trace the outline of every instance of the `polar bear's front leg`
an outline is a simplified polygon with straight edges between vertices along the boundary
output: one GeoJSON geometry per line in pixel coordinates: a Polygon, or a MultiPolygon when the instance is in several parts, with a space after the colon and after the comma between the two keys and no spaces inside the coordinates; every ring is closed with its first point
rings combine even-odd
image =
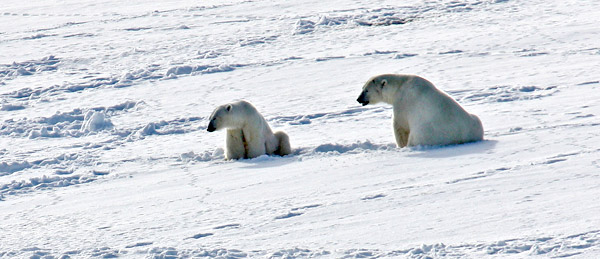
{"type": "Polygon", "coordinates": [[[245,141],[247,145],[247,158],[254,158],[266,154],[266,141],[262,134],[262,132],[254,132],[251,130],[244,130],[243,128],[242,133],[245,139],[245,141]]]}
{"type": "Polygon", "coordinates": [[[409,132],[400,127],[396,121],[394,121],[393,125],[393,129],[395,137],[396,142],[398,147],[403,147],[407,146],[408,142],[408,140],[409,132]]]}
{"type": "Polygon", "coordinates": [[[225,158],[228,160],[246,158],[246,149],[244,145],[244,139],[243,135],[242,130],[238,129],[228,129],[226,136],[226,151],[225,158]]]}

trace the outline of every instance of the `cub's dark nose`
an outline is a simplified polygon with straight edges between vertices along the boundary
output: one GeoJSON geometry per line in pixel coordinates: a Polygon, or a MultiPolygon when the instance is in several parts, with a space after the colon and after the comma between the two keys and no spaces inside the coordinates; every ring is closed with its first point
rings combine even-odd
{"type": "Polygon", "coordinates": [[[367,100],[366,101],[366,97],[365,93],[360,93],[362,94],[358,97],[357,102],[361,103],[363,107],[364,106],[366,105],[370,102],[367,100]]]}
{"type": "Polygon", "coordinates": [[[210,123],[209,124],[207,128],[208,133],[209,132],[213,132],[217,129],[216,128],[212,122],[210,123]]]}

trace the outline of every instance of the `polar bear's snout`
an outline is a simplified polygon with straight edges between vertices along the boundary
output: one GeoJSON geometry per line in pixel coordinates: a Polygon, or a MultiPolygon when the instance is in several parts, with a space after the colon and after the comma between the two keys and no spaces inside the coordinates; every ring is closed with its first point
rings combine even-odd
{"type": "Polygon", "coordinates": [[[207,131],[210,132],[214,132],[216,130],[215,121],[216,120],[211,120],[207,128],[207,131]]]}
{"type": "Polygon", "coordinates": [[[358,102],[362,104],[362,106],[364,106],[368,104],[369,104],[369,100],[367,100],[366,94],[367,93],[363,91],[358,98],[357,101],[358,102]]]}

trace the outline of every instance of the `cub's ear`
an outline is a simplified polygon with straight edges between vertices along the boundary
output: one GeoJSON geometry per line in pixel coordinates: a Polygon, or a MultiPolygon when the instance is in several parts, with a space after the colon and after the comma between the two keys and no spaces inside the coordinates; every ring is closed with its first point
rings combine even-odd
{"type": "Polygon", "coordinates": [[[229,103],[226,107],[226,111],[229,111],[227,112],[231,111],[232,107],[231,103],[230,105],[229,103]]]}
{"type": "Polygon", "coordinates": [[[387,85],[387,80],[385,79],[384,78],[381,82],[381,86],[382,88],[387,85]]]}

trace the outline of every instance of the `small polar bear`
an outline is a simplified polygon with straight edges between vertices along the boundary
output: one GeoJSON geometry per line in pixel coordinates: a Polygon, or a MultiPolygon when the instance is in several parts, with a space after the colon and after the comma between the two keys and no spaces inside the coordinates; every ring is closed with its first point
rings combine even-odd
{"type": "Polygon", "coordinates": [[[484,133],[482,124],[478,117],[465,111],[456,101],[425,79],[414,75],[383,74],[373,77],[365,84],[357,101],[363,105],[374,104],[381,102],[393,105],[393,126],[396,142],[399,147],[425,145],[444,145],[465,143],[483,140],[484,133]]]}
{"type": "Polygon", "coordinates": [[[208,132],[212,132],[218,130],[227,129],[226,138],[226,146],[225,159],[229,160],[233,159],[250,158],[254,158],[266,154],[270,155],[274,154],[282,156],[287,155],[291,153],[291,149],[288,135],[281,131],[273,133],[267,122],[264,118],[251,103],[243,100],[219,106],[215,109],[209,119],[208,132]]]}

